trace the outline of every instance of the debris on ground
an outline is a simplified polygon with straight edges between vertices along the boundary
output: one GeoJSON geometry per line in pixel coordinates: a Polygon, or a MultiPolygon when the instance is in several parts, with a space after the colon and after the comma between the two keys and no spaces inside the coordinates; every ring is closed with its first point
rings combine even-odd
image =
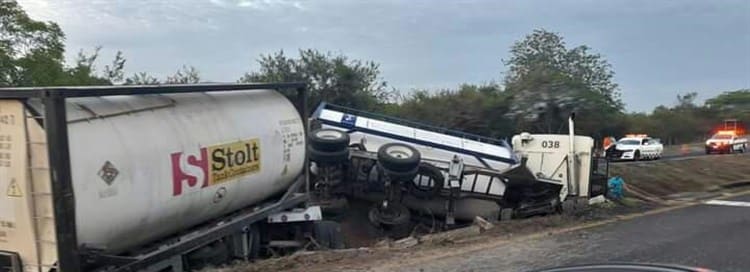
{"type": "MultiPolygon", "coordinates": [[[[571,213],[549,215],[520,219],[498,221],[475,217],[474,223],[464,227],[440,233],[412,236],[394,241],[390,239],[371,240],[370,246],[353,249],[295,253],[289,256],[257,261],[253,263],[239,263],[223,268],[215,268],[212,272],[291,271],[365,271],[376,270],[384,264],[402,262],[407,259],[438,255],[449,251],[471,251],[488,244],[511,240],[541,233],[549,233],[599,221],[616,219],[624,215],[644,212],[669,203],[670,197],[688,192],[717,192],[734,186],[744,179],[750,176],[750,156],[736,155],[718,155],[697,157],[668,161],[655,161],[610,165],[611,176],[623,177],[625,194],[623,198],[615,200],[592,201],[597,203],[571,213]]],[[[353,226],[353,230],[361,231],[364,226],[353,226]]]]}
{"type": "Polygon", "coordinates": [[[484,223],[475,223],[465,227],[439,233],[423,235],[418,237],[408,237],[400,240],[382,239],[371,246],[354,249],[319,251],[298,253],[288,256],[257,261],[253,263],[239,263],[223,268],[216,268],[210,272],[240,272],[275,271],[365,271],[377,268],[380,262],[396,262],[405,258],[428,255],[464,247],[478,246],[484,243],[538,233],[604,219],[614,218],[619,215],[643,211],[652,208],[651,204],[636,200],[625,198],[621,201],[615,203],[610,201],[594,205],[589,209],[582,210],[574,214],[566,215],[559,214],[504,221],[493,221],[482,219],[492,227],[484,223]]]}
{"type": "Polygon", "coordinates": [[[481,231],[479,226],[475,225],[470,225],[470,226],[437,233],[433,234],[425,235],[419,238],[419,243],[430,244],[443,244],[452,243],[458,240],[479,235],[481,231]]]}
{"type": "Polygon", "coordinates": [[[401,249],[408,248],[415,246],[420,242],[418,239],[412,236],[408,237],[394,241],[392,245],[393,248],[401,249]]]}
{"type": "Polygon", "coordinates": [[[492,223],[480,216],[476,216],[474,219],[474,224],[478,225],[481,229],[481,231],[485,231],[493,228],[494,226],[492,223]]]}

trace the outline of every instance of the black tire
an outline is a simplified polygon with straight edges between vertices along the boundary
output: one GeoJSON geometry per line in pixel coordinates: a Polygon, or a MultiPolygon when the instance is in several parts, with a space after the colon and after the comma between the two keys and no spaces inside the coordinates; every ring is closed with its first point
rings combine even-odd
{"type": "Polygon", "coordinates": [[[326,151],[322,151],[312,148],[309,149],[310,160],[317,163],[322,164],[333,164],[345,162],[349,159],[349,150],[345,149],[337,151],[328,152],[326,151]]]}
{"type": "Polygon", "coordinates": [[[326,152],[333,152],[343,150],[348,148],[350,141],[350,137],[346,132],[338,130],[332,129],[320,129],[314,131],[310,133],[309,139],[311,147],[316,150],[326,152]]]}
{"type": "Polygon", "coordinates": [[[440,169],[430,164],[426,163],[420,163],[417,174],[420,176],[424,176],[428,177],[431,182],[432,180],[432,186],[423,186],[416,184],[416,180],[412,179],[411,182],[407,182],[407,187],[411,195],[423,199],[429,199],[438,195],[439,195],[444,186],[444,175],[440,169]]]}
{"type": "Polygon", "coordinates": [[[345,248],[344,240],[340,224],[336,222],[332,221],[318,221],[313,224],[314,233],[314,237],[317,243],[324,249],[341,249],[345,248]]]}
{"type": "Polygon", "coordinates": [[[642,159],[641,156],[640,151],[636,150],[634,154],[633,161],[638,161],[642,159]]]}
{"type": "Polygon", "coordinates": [[[411,218],[410,210],[403,205],[396,203],[391,203],[389,210],[385,212],[381,209],[380,204],[377,204],[370,209],[368,215],[370,221],[377,226],[398,226],[408,224],[411,218]]]}
{"type": "Polygon", "coordinates": [[[398,143],[389,143],[382,146],[378,149],[377,156],[378,161],[383,168],[392,172],[409,172],[417,169],[421,160],[421,155],[417,149],[409,145],[398,143]]]}

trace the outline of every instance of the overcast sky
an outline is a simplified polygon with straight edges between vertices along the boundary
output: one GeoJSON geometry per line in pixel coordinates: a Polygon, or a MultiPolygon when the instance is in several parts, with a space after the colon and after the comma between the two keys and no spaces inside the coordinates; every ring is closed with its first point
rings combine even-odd
{"type": "Polygon", "coordinates": [[[257,57],[282,49],[295,55],[298,48],[313,48],[380,63],[383,77],[390,85],[404,91],[416,88],[453,88],[462,83],[478,83],[501,80],[504,70],[501,59],[507,58],[510,45],[538,27],[562,34],[569,46],[586,45],[604,56],[612,65],[629,111],[648,111],[660,104],[672,105],[678,93],[696,91],[702,100],[724,91],[750,87],[750,0],[729,1],[653,1],[488,1],[406,1],[182,0],[125,0],[121,1],[71,0],[18,0],[33,18],[58,22],[67,35],[67,57],[71,61],[79,49],[90,50],[99,45],[103,47],[102,56],[107,62],[117,50],[123,51],[128,61],[126,67],[128,73],[144,71],[162,77],[172,73],[183,64],[192,65],[199,69],[205,80],[233,82],[247,71],[258,69],[257,57]]]}

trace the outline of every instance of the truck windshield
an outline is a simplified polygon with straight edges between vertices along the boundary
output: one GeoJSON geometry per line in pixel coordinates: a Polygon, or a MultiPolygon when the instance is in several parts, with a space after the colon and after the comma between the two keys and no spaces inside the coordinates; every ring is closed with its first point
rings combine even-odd
{"type": "Polygon", "coordinates": [[[632,140],[621,140],[617,143],[619,144],[626,145],[639,145],[640,143],[640,141],[638,140],[634,140],[630,139],[632,140]]]}

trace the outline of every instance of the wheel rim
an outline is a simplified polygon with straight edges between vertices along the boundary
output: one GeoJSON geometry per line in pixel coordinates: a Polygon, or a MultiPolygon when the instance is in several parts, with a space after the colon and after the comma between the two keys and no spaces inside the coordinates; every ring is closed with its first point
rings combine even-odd
{"type": "Polygon", "coordinates": [[[410,148],[403,146],[390,146],[386,151],[386,153],[390,156],[395,158],[402,159],[409,158],[414,156],[414,152],[410,148]]]}
{"type": "Polygon", "coordinates": [[[339,131],[331,130],[320,130],[315,133],[315,136],[322,139],[338,139],[343,138],[343,134],[339,131]]]}

